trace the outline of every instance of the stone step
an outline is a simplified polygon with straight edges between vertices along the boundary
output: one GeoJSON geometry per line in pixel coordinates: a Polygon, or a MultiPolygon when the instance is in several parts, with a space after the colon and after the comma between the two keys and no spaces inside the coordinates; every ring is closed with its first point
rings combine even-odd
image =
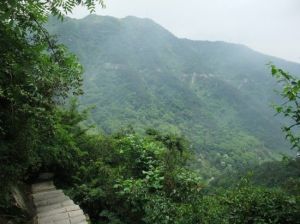
{"type": "Polygon", "coordinates": [[[64,196],[64,194],[61,190],[57,190],[55,191],[47,192],[39,193],[39,195],[33,195],[33,198],[34,202],[37,202],[46,200],[55,198],[59,197],[64,196]]]}
{"type": "Polygon", "coordinates": [[[67,219],[64,220],[54,221],[47,222],[49,221],[45,222],[38,222],[38,224],[70,224],[70,221],[67,219]]]}
{"type": "Polygon", "coordinates": [[[38,220],[38,224],[87,224],[86,217],[84,216],[79,216],[71,218],[69,217],[64,216],[58,217],[58,215],[55,219],[49,220],[38,220]]]}
{"type": "Polygon", "coordinates": [[[36,207],[46,206],[50,205],[57,204],[70,200],[71,199],[67,196],[63,195],[61,196],[60,196],[52,198],[45,198],[44,200],[34,201],[36,207]]]}
{"type": "Polygon", "coordinates": [[[67,200],[69,201],[66,201],[62,203],[55,204],[46,206],[37,207],[37,212],[39,213],[44,212],[50,210],[61,208],[68,206],[74,205],[74,202],[71,200],[67,200]]]}
{"type": "Polygon", "coordinates": [[[73,220],[81,220],[81,221],[85,219],[85,217],[81,209],[76,211],[68,212],[56,214],[53,215],[40,218],[38,216],[38,222],[41,223],[48,223],[52,221],[56,221],[68,219],[73,220]]]}
{"type": "Polygon", "coordinates": [[[34,197],[38,197],[42,195],[51,194],[55,194],[60,192],[61,193],[65,193],[61,190],[54,189],[46,191],[45,191],[34,193],[32,193],[33,198],[34,197]]]}
{"type": "Polygon", "coordinates": [[[41,192],[45,191],[54,190],[56,189],[53,183],[53,181],[46,181],[48,182],[44,182],[35,184],[32,185],[32,192],[34,193],[41,192]]]}
{"type": "Polygon", "coordinates": [[[82,222],[86,222],[84,223],[87,224],[86,219],[87,218],[83,215],[79,216],[78,216],[70,218],[70,223],[73,224],[78,224],[82,222]]]}
{"type": "Polygon", "coordinates": [[[38,218],[40,218],[50,216],[56,214],[58,214],[66,212],[70,212],[80,210],[80,207],[77,205],[72,205],[68,206],[60,208],[50,210],[44,211],[46,212],[41,212],[37,214],[38,218]]]}

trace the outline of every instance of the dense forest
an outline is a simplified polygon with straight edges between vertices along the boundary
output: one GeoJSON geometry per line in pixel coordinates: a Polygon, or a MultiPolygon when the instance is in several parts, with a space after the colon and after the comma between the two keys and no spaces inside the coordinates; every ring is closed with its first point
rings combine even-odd
{"type": "Polygon", "coordinates": [[[151,20],[132,17],[121,19],[104,16],[91,15],[81,19],[74,19],[66,18],[62,23],[51,17],[46,28],[79,57],[80,61],[84,67],[84,76],[83,89],[85,93],[80,99],[82,105],[95,107],[91,112],[91,119],[97,126],[97,131],[103,133],[112,133],[130,125],[139,133],[143,133],[145,129],[154,128],[160,131],[185,136],[197,153],[202,173],[212,175],[211,170],[217,175],[221,170],[228,169],[234,170],[238,167],[281,157],[280,153],[296,155],[289,148],[281,132],[280,127],[284,121],[280,116],[276,116],[270,104],[281,101],[273,90],[278,87],[276,80],[271,77],[267,64],[271,61],[277,65],[287,69],[294,74],[299,74],[300,70],[299,64],[289,62],[253,51],[245,46],[221,42],[193,41],[178,38],[151,20]],[[217,169],[206,169],[209,165],[217,169]]]}
{"type": "Polygon", "coordinates": [[[129,17],[122,20],[92,15],[80,20],[74,20],[63,16],[79,5],[86,6],[91,13],[97,4],[104,6],[103,1],[89,0],[58,0],[46,1],[24,0],[6,0],[0,2],[0,196],[0,223],[33,223],[33,214],[20,205],[15,196],[17,188],[30,197],[29,186],[36,181],[38,175],[43,172],[53,172],[55,184],[74,200],[88,214],[91,223],[125,224],[130,223],[152,224],[171,223],[184,224],[207,223],[300,223],[300,159],[295,156],[300,147],[300,139],[297,134],[300,118],[299,102],[300,82],[296,75],[300,73],[300,65],[257,53],[244,46],[219,42],[204,42],[179,39],[150,20],[129,17]],[[271,101],[275,102],[274,109],[270,108],[271,101]],[[277,89],[279,94],[274,94],[273,89],[277,89]],[[265,65],[271,61],[276,65],[265,65]]]}

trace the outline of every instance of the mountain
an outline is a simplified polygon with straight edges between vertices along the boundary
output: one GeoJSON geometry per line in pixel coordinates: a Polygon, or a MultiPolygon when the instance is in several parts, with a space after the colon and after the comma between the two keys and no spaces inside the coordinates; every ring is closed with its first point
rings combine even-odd
{"type": "Polygon", "coordinates": [[[78,56],[84,67],[84,87],[85,95],[80,99],[83,105],[96,105],[91,117],[103,132],[110,133],[131,124],[138,132],[142,132],[146,128],[154,128],[166,132],[184,135],[199,153],[199,163],[205,164],[207,160],[218,168],[223,169],[241,166],[260,161],[269,160],[282,152],[289,153],[289,147],[286,143],[280,129],[282,120],[274,116],[274,111],[270,106],[272,102],[280,100],[273,91],[277,84],[271,76],[267,63],[271,62],[295,74],[300,74],[300,65],[256,52],[245,46],[222,42],[200,41],[193,41],[186,39],[180,39],[150,19],[142,19],[134,17],[119,19],[111,17],[91,15],[81,19],[66,18],[62,24],[51,17],[46,28],[78,56]]]}

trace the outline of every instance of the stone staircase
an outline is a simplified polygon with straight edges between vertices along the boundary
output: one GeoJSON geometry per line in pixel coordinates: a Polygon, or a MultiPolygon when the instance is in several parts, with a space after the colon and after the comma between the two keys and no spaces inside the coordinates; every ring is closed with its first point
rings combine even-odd
{"type": "Polygon", "coordinates": [[[33,202],[35,206],[37,214],[36,213],[35,224],[88,224],[87,219],[80,207],[73,202],[69,197],[64,194],[62,190],[57,190],[52,181],[45,181],[40,183],[34,184],[32,186],[32,194],[33,202]]]}

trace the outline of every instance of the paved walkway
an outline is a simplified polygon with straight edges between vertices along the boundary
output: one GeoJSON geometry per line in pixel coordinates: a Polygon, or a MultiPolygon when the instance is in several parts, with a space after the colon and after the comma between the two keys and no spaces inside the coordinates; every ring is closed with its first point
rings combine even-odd
{"type": "Polygon", "coordinates": [[[85,216],[83,212],[78,205],[75,205],[73,201],[69,197],[64,194],[62,190],[57,190],[52,181],[44,182],[32,185],[32,191],[33,201],[36,208],[37,214],[36,223],[39,224],[86,224],[88,223],[85,216]]]}

